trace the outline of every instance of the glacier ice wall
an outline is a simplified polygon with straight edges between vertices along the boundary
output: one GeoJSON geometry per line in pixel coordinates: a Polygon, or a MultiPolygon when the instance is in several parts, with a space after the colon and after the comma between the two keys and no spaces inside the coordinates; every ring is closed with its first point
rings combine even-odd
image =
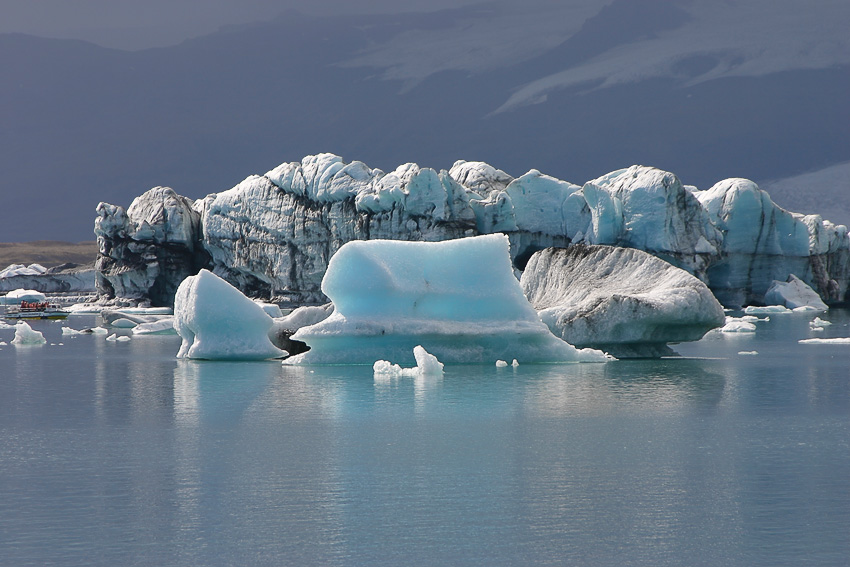
{"type": "Polygon", "coordinates": [[[98,205],[94,231],[97,238],[98,248],[95,283],[100,299],[118,302],[150,303],[156,306],[172,306],[178,285],[187,277],[195,274],[209,262],[207,252],[201,243],[200,214],[193,209],[193,201],[177,194],[170,188],[156,187],[136,198],[128,209],[102,202],[98,205]]]}
{"type": "Polygon", "coordinates": [[[760,303],[773,280],[784,281],[794,273],[830,302],[846,301],[850,269],[850,240],[847,229],[814,215],[802,216],[782,210],[750,180],[728,179],[705,191],[684,185],[675,174],[646,166],[634,166],[609,173],[579,186],[533,170],[516,178],[484,162],[458,161],[446,172],[407,163],[388,173],[329,153],[282,164],[263,175],[252,175],[231,189],[192,202],[166,188],[155,188],[136,199],[128,210],[101,202],[95,227],[100,249],[97,282],[100,296],[169,305],[181,280],[204,266],[251,296],[294,304],[327,302],[319,286],[332,256],[344,243],[355,240],[439,241],[499,232],[509,236],[513,263],[520,271],[534,252],[553,246],[562,247],[577,243],[609,245],[643,250],[691,273],[703,280],[726,306],[760,303]]]}

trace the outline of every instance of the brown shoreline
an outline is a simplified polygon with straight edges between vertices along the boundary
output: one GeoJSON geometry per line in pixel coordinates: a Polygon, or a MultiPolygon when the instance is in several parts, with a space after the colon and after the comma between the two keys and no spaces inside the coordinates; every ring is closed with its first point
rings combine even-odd
{"type": "Polygon", "coordinates": [[[61,241],[39,240],[41,241],[0,243],[0,270],[12,264],[27,264],[38,263],[48,268],[70,262],[78,264],[87,264],[95,261],[97,253],[97,245],[95,241],[77,242],[78,243],[61,241]]]}

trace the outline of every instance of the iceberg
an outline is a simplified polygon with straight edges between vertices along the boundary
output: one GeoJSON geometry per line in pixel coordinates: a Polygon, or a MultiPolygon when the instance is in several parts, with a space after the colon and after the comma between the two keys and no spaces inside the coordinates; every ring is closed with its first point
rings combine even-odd
{"type": "Polygon", "coordinates": [[[705,209],[713,223],[723,234],[720,257],[708,268],[707,276],[713,291],[724,305],[738,306],[768,302],[764,295],[775,281],[785,281],[793,274],[814,287],[821,296],[832,301],[839,301],[845,296],[850,275],[850,242],[845,225],[835,225],[817,215],[802,215],[786,211],[775,204],[766,193],[750,180],[735,178],[722,181],[705,191],[697,192],[697,198],[705,209]]]}
{"type": "Polygon", "coordinates": [[[345,243],[358,240],[444,241],[492,233],[507,234],[514,267],[522,271],[531,255],[540,249],[580,244],[617,246],[642,250],[683,269],[705,282],[723,304],[734,308],[762,303],[773,281],[786,281],[792,273],[812,288],[827,304],[847,301],[850,284],[850,236],[846,226],[833,224],[817,215],[801,215],[782,210],[752,180],[726,179],[703,191],[685,184],[673,173],[642,165],[616,170],[578,186],[533,169],[516,178],[484,162],[457,161],[447,172],[405,163],[388,173],[332,154],[318,154],[282,164],[262,175],[251,175],[237,185],[193,202],[165,187],[154,188],[133,201],[128,209],[106,203],[99,204],[94,228],[98,238],[97,284],[100,300],[171,305],[176,288],[183,279],[205,267],[251,297],[292,306],[327,303],[320,284],[332,257],[345,243]]]}
{"type": "Polygon", "coordinates": [[[195,276],[187,277],[178,288],[175,300],[173,325],[183,340],[177,356],[181,358],[219,360],[223,359],[258,360],[283,357],[287,352],[277,348],[271,343],[268,334],[273,325],[273,321],[260,305],[249,299],[231,285],[207,270],[202,270],[195,276]]]}
{"type": "Polygon", "coordinates": [[[0,291],[6,291],[18,288],[36,289],[41,292],[48,293],[65,293],[74,292],[89,293],[95,291],[95,270],[93,264],[81,266],[73,263],[67,263],[47,269],[39,264],[31,264],[27,266],[20,264],[14,264],[0,271],[0,291]]]}
{"type": "Polygon", "coordinates": [[[46,301],[46,297],[44,293],[35,290],[27,289],[17,289],[10,291],[4,296],[0,296],[0,304],[7,305],[19,305],[22,301],[40,303],[46,301]]]}
{"type": "Polygon", "coordinates": [[[765,303],[783,305],[791,309],[796,309],[802,307],[810,307],[819,311],[827,311],[828,307],[814,290],[804,282],[791,273],[786,283],[775,281],[765,294],[765,303]]]}
{"type": "Polygon", "coordinates": [[[37,345],[44,344],[47,342],[42,333],[31,328],[29,324],[23,321],[19,321],[15,326],[15,336],[11,344],[20,345],[37,345]]]}
{"type": "Polygon", "coordinates": [[[748,306],[743,310],[747,315],[770,314],[781,314],[792,313],[792,310],[782,305],[766,305],[764,306],[748,306]]]}
{"type": "Polygon", "coordinates": [[[704,283],[684,270],[640,250],[597,245],[574,245],[567,248],[550,248],[534,253],[521,277],[522,289],[542,320],[555,335],[576,346],[589,346],[602,349],[618,357],[642,357],[672,354],[666,344],[699,340],[710,330],[723,325],[725,312],[704,283]]]}
{"type": "Polygon", "coordinates": [[[850,337],[838,337],[834,338],[814,338],[798,340],[798,344],[850,344],[850,337]]]}
{"type": "Polygon", "coordinates": [[[724,326],[717,330],[723,333],[755,333],[757,329],[756,325],[750,321],[745,320],[741,318],[728,317],[724,326]]]}
{"type": "Polygon", "coordinates": [[[359,241],[347,243],[333,256],[322,283],[322,291],[333,300],[334,313],[317,324],[300,328],[291,338],[307,343],[311,350],[285,360],[284,364],[372,364],[376,360],[389,360],[397,364],[411,364],[414,347],[421,346],[446,363],[490,363],[494,360],[515,358],[524,362],[552,362],[605,361],[609,358],[599,350],[577,349],[551,334],[526,299],[513,273],[507,236],[497,234],[442,242],[359,241]]]}

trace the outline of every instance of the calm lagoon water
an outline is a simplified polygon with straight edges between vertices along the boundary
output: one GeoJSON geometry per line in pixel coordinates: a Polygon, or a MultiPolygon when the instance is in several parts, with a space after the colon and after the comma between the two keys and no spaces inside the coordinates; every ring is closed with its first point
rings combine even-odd
{"type": "MultiPolygon", "coordinates": [[[[0,346],[0,565],[850,565],[850,345],[799,345],[798,338],[850,336],[850,312],[834,310],[823,317],[835,323],[819,334],[809,330],[810,315],[773,316],[753,337],[712,334],[701,342],[679,346],[684,358],[575,365],[448,366],[444,377],[375,381],[369,367],[287,368],[276,362],[241,363],[176,361],[178,337],[137,337],[126,343],[106,342],[103,336],[62,337],[61,326],[93,327],[94,317],[76,316],[64,323],[34,322],[51,344],[33,347],[0,346]]],[[[0,341],[10,342],[15,331],[0,329],[0,341]]]]}

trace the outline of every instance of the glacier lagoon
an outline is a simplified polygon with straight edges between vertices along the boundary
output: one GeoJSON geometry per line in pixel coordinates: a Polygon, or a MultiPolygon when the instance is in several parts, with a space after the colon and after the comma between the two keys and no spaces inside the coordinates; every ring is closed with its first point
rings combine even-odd
{"type": "MultiPolygon", "coordinates": [[[[176,359],[179,336],[146,336],[108,343],[103,335],[62,336],[61,327],[94,327],[95,316],[72,316],[66,323],[32,322],[48,341],[42,346],[0,345],[0,557],[10,565],[76,564],[263,565],[562,565],[837,565],[850,555],[850,345],[799,343],[799,339],[850,337],[850,311],[833,309],[825,314],[770,314],[770,321],[755,321],[756,333],[711,333],[703,340],[675,347],[684,358],[556,365],[446,365],[444,376],[375,380],[370,366],[286,366],[276,362],[207,362],[176,359]],[[833,323],[816,332],[809,324],[816,316],[833,323]]],[[[11,343],[14,329],[0,329],[0,342],[11,343]]]]}

